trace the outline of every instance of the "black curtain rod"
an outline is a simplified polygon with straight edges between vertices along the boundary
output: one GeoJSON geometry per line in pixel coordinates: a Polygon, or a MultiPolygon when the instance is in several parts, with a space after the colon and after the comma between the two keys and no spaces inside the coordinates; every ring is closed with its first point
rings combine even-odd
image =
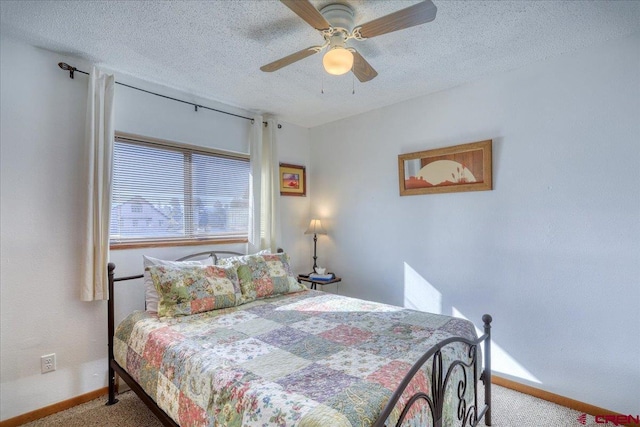
{"type": "MultiPolygon", "coordinates": [[[[254,124],[254,119],[249,117],[244,116],[228,112],[212,108],[193,103],[164,95],[146,90],[116,81],[116,84],[161,97],[186,104],[194,106],[196,113],[200,107],[201,108],[225,114],[244,119],[249,120],[254,124]]],[[[74,73],[76,72],[84,74],[89,76],[89,73],[78,69],[64,62],[60,62],[58,65],[62,70],[69,71],[69,77],[74,80],[74,73]]],[[[279,123],[277,126],[279,130],[282,127],[279,123]]],[[[263,125],[267,126],[267,122],[263,121],[263,125]]]]}

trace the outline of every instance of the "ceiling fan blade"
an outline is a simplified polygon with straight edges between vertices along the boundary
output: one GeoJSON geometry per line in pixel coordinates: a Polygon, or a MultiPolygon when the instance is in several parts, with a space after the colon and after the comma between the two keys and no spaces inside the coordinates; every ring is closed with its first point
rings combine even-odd
{"type": "Polygon", "coordinates": [[[328,29],[332,26],[315,7],[307,0],[280,0],[281,2],[314,28],[318,30],[328,29]]]}
{"type": "Polygon", "coordinates": [[[395,31],[426,23],[434,20],[436,16],[437,8],[430,0],[426,0],[409,7],[390,14],[366,23],[359,27],[360,35],[364,38],[370,38],[395,31]]]}
{"type": "Polygon", "coordinates": [[[364,83],[371,80],[377,76],[378,74],[374,68],[364,59],[364,57],[356,51],[352,50],[354,61],[352,71],[359,81],[364,83]]]}
{"type": "Polygon", "coordinates": [[[310,47],[297,52],[277,60],[261,67],[260,70],[267,72],[272,72],[303,59],[316,53],[321,49],[321,46],[317,46],[313,47],[310,47]]]}

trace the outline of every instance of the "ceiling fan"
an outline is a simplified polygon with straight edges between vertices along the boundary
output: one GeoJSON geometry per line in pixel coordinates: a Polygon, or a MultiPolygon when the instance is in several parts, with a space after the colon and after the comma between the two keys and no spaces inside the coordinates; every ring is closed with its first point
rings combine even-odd
{"type": "Polygon", "coordinates": [[[429,0],[425,0],[414,5],[358,26],[354,27],[354,11],[349,5],[342,3],[335,3],[327,5],[320,10],[316,9],[308,0],[279,0],[285,5],[314,28],[320,32],[325,41],[322,45],[309,47],[265,65],[260,68],[263,72],[272,72],[327,49],[323,59],[323,66],[328,73],[336,75],[344,74],[351,70],[362,83],[374,79],[378,74],[356,49],[347,45],[347,41],[351,39],[359,41],[429,22],[435,19],[437,10],[436,6],[429,0]]]}

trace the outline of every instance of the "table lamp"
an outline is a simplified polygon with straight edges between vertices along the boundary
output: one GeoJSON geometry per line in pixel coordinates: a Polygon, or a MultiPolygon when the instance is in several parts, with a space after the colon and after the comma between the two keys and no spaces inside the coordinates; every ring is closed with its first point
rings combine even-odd
{"type": "Polygon", "coordinates": [[[320,219],[312,219],[307,229],[304,234],[313,234],[314,245],[313,260],[314,260],[313,267],[313,273],[316,273],[317,263],[316,247],[317,245],[317,234],[327,234],[325,230],[322,226],[320,219]]]}

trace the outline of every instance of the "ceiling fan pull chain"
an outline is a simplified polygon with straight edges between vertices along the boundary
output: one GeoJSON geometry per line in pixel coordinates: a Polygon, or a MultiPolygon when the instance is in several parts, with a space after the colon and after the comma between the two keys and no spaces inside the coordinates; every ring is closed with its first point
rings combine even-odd
{"type": "Polygon", "coordinates": [[[352,95],[355,95],[355,78],[353,72],[352,75],[352,95]]]}
{"type": "Polygon", "coordinates": [[[324,94],[324,72],[321,77],[321,94],[324,94]]]}

